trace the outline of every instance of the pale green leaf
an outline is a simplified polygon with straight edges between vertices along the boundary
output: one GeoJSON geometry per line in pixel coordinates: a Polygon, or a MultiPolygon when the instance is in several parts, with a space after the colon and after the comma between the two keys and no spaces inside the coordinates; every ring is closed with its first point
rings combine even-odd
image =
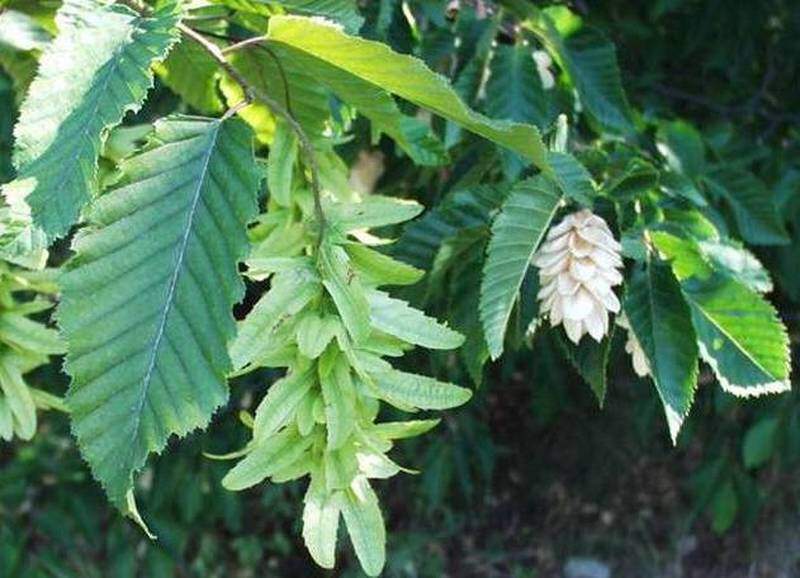
{"type": "Polygon", "coordinates": [[[376,433],[388,440],[404,439],[418,436],[426,433],[438,425],[441,419],[429,419],[427,420],[412,420],[400,422],[387,422],[376,424],[375,429],[376,433]]]}
{"type": "Polygon", "coordinates": [[[358,473],[358,465],[355,453],[355,448],[352,444],[348,444],[338,450],[330,450],[324,452],[325,483],[328,491],[341,490],[347,489],[352,483],[358,473]]]}
{"type": "Polygon", "coordinates": [[[372,327],[399,338],[409,343],[431,349],[451,349],[459,347],[464,342],[464,337],[459,333],[427,316],[422,312],[410,306],[407,302],[390,297],[387,293],[375,290],[369,290],[366,295],[370,306],[372,327]]]}
{"type": "Polygon", "coordinates": [[[151,64],[164,56],[175,41],[179,9],[176,2],[166,2],[150,16],[139,16],[125,6],[92,0],[65,0],[56,18],[59,34],[48,46],[41,59],[38,73],[21,108],[19,121],[15,129],[16,145],[14,162],[18,170],[17,179],[3,188],[6,198],[24,199],[30,207],[33,220],[50,239],[63,236],[76,221],[81,210],[97,191],[97,159],[103,139],[109,128],[119,123],[127,111],[138,109],[152,83],[151,64]],[[92,38],[91,51],[86,46],[86,38],[92,38]]]}
{"type": "Polygon", "coordinates": [[[276,125],[275,135],[269,151],[267,170],[267,181],[271,197],[281,206],[291,206],[292,179],[294,165],[298,152],[298,141],[296,135],[285,121],[279,120],[276,125]]]}
{"type": "Polygon", "coordinates": [[[74,241],[75,256],[60,279],[63,295],[57,316],[69,346],[65,367],[72,379],[67,401],[72,413],[72,428],[84,457],[114,503],[124,510],[134,473],[143,466],[149,452],[162,450],[172,433],[182,435],[207,424],[214,410],[227,400],[226,374],[232,369],[226,346],[236,333],[231,309],[245,291],[236,266],[248,249],[246,225],[255,214],[258,174],[253,156],[251,132],[238,121],[173,117],[157,123],[153,146],[123,163],[120,183],[93,205],[87,229],[74,241]]]}
{"type": "Polygon", "coordinates": [[[38,355],[53,355],[60,354],[65,352],[64,344],[56,331],[30,319],[24,315],[10,311],[0,312],[0,342],[12,347],[20,351],[38,355]]]}
{"type": "Polygon", "coordinates": [[[369,576],[377,576],[382,572],[385,561],[385,549],[386,535],[385,528],[377,497],[365,478],[357,478],[352,489],[347,491],[341,507],[342,512],[349,535],[359,561],[364,572],[369,576]]]}
{"type": "Polygon", "coordinates": [[[349,36],[335,26],[299,17],[272,17],[269,23],[268,38],[271,44],[285,47],[286,51],[296,51],[323,61],[359,78],[455,122],[476,133],[518,153],[542,167],[546,166],[545,151],[538,129],[529,125],[492,120],[469,109],[460,99],[445,79],[429,70],[422,61],[409,56],[396,53],[382,43],[349,36]]]}
{"type": "Polygon", "coordinates": [[[468,401],[472,395],[470,390],[453,384],[439,381],[430,377],[391,369],[374,375],[376,394],[382,399],[400,409],[406,410],[414,408],[436,410],[448,409],[462,405],[468,401]]]}
{"type": "Polygon", "coordinates": [[[256,412],[253,430],[253,439],[257,442],[266,440],[288,422],[303,399],[305,395],[316,382],[312,366],[296,367],[286,376],[273,383],[259,405],[256,412]]]}
{"type": "Polygon", "coordinates": [[[267,439],[261,440],[254,443],[248,454],[230,470],[222,480],[222,486],[231,491],[241,491],[262,482],[268,477],[298,461],[315,440],[312,436],[303,437],[298,435],[295,429],[287,429],[267,439]]]}
{"type": "Polygon", "coordinates": [[[479,308],[481,321],[490,353],[495,360],[502,354],[504,338],[514,304],[533,255],[545,234],[558,207],[561,197],[550,183],[540,176],[517,183],[502,207],[502,211],[495,220],[484,266],[479,308]]]}
{"type": "MultiPolygon", "coordinates": [[[[0,398],[4,401],[5,410],[10,418],[11,430],[21,439],[30,440],[35,433],[37,421],[36,416],[36,406],[30,391],[23,379],[20,370],[16,364],[13,355],[5,353],[0,356],[0,390],[3,394],[0,398]]],[[[11,435],[7,430],[2,437],[9,440],[11,435]]]]}
{"type": "Polygon", "coordinates": [[[680,287],[669,267],[651,260],[644,269],[638,269],[629,283],[624,308],[630,329],[642,347],[652,376],[664,408],[672,440],[674,444],[682,424],[692,405],[697,382],[698,368],[698,350],[688,307],[681,294],[680,287]]]}
{"type": "Polygon", "coordinates": [[[418,282],[426,273],[422,270],[402,262],[359,243],[349,243],[344,246],[362,281],[367,285],[377,286],[392,285],[411,285],[418,282]]]}
{"type": "Polygon", "coordinates": [[[303,537],[305,545],[315,562],[323,568],[332,569],[335,564],[335,554],[340,513],[341,496],[337,494],[331,494],[322,489],[317,489],[312,481],[304,498],[303,523],[303,537]]]}
{"type": "Polygon", "coordinates": [[[283,324],[291,316],[299,312],[316,296],[320,293],[321,288],[318,279],[304,268],[276,274],[271,288],[257,303],[244,320],[239,323],[237,336],[230,346],[230,353],[234,369],[241,369],[265,354],[274,346],[270,338],[283,324]]]}
{"type": "Polygon", "coordinates": [[[320,248],[319,265],[324,287],[333,300],[344,325],[348,333],[356,344],[365,342],[370,333],[370,309],[364,290],[343,248],[327,243],[323,243],[320,248]]]}
{"type": "Polygon", "coordinates": [[[13,206],[0,208],[0,258],[14,264],[31,269],[42,269],[45,265],[48,257],[47,244],[47,239],[41,230],[33,226],[29,213],[28,207],[18,202],[13,206]]]}
{"type": "Polygon", "coordinates": [[[325,208],[326,217],[341,230],[345,232],[355,230],[372,228],[405,222],[415,217],[425,208],[421,205],[414,201],[381,196],[368,196],[362,202],[346,203],[326,203],[325,208]]]}
{"type": "Polygon", "coordinates": [[[330,372],[324,377],[320,375],[321,390],[325,406],[325,410],[327,433],[327,449],[334,450],[341,448],[349,437],[356,423],[356,391],[350,372],[350,367],[344,355],[339,355],[330,372]]]}
{"type": "Polygon", "coordinates": [[[304,356],[310,359],[315,359],[321,355],[327,346],[340,329],[341,325],[336,316],[321,316],[314,312],[308,312],[297,322],[297,332],[296,336],[298,349],[304,356]]]}

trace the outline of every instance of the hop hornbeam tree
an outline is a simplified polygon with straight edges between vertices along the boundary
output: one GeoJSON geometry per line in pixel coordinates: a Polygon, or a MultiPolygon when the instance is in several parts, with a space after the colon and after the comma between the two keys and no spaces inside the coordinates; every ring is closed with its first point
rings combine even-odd
{"type": "Polygon", "coordinates": [[[360,8],[354,0],[328,2],[65,0],[55,13],[29,11],[17,2],[0,15],[0,61],[20,111],[14,128],[13,167],[2,167],[4,205],[0,226],[0,437],[30,439],[36,429],[36,408],[68,410],[77,446],[112,503],[148,531],[136,504],[136,473],[173,438],[207,426],[243,374],[263,375],[263,395],[254,412],[240,415],[252,438],[244,447],[214,458],[237,459],[221,483],[231,491],[308,477],[302,509],[302,536],[313,559],[323,568],[334,568],[340,517],[364,571],[374,577],[384,569],[386,532],[375,481],[413,470],[388,457],[396,441],[427,433],[441,417],[386,421],[383,403],[404,412],[449,410],[469,401],[472,390],[444,375],[481,384],[487,361],[535,344],[534,336],[549,332],[603,405],[609,386],[605,368],[612,348],[626,351],[637,374],[650,381],[659,395],[673,443],[691,409],[703,361],[726,392],[744,397],[787,391],[790,371],[787,331],[766,296],[772,286],[768,272],[746,246],[780,245],[788,240],[773,194],[744,164],[731,165],[708,145],[702,133],[684,121],[643,115],[627,102],[613,44],[565,7],[538,8],[521,0],[492,3],[426,3],[396,18],[390,1],[360,8]],[[415,13],[431,16],[454,47],[454,60],[443,66],[435,53],[394,45],[391,27],[415,27],[415,13]],[[28,386],[22,375],[61,353],[71,382],[64,399],[28,386]],[[347,149],[355,138],[398,159],[415,185],[395,188],[377,155],[349,171],[347,149]],[[429,372],[409,371],[403,356],[415,347],[441,351],[429,372]],[[247,290],[263,293],[238,321],[232,312],[247,290]],[[174,93],[173,107],[149,106],[154,87],[174,93]],[[59,335],[38,315],[56,301],[59,335]],[[66,237],[71,255],[64,259],[47,251],[66,237]],[[426,211],[414,198],[442,197],[426,211]]]}

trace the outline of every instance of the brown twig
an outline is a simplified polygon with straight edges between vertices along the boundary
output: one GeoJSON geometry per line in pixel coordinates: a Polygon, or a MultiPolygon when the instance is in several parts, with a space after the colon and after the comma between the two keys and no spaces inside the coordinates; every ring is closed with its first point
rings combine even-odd
{"type": "MultiPolygon", "coordinates": [[[[214,59],[230,78],[240,86],[244,94],[245,103],[249,104],[257,100],[263,102],[277,115],[284,119],[296,135],[303,151],[306,163],[311,174],[310,182],[313,194],[315,214],[319,223],[318,245],[322,242],[327,223],[321,201],[321,191],[319,175],[319,168],[312,143],[302,127],[289,109],[259,88],[251,84],[226,58],[225,54],[229,49],[240,45],[256,43],[251,38],[224,49],[209,41],[196,31],[182,23],[177,26],[181,32],[200,46],[214,59]]],[[[263,41],[263,37],[258,37],[258,42],[263,41]]]]}

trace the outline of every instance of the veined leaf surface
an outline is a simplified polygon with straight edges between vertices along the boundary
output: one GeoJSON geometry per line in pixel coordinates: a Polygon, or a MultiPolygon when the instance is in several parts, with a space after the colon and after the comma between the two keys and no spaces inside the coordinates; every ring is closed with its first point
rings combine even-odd
{"type": "Polygon", "coordinates": [[[521,181],[512,191],[492,227],[492,237],[487,250],[487,258],[484,265],[480,301],[480,316],[489,350],[493,358],[498,358],[502,352],[505,333],[520,287],[530,264],[530,260],[544,235],[556,211],[561,197],[552,185],[541,177],[521,181]]]}
{"type": "Polygon", "coordinates": [[[97,159],[106,131],[120,122],[127,111],[138,109],[152,83],[151,63],[164,57],[177,38],[177,25],[180,13],[177,2],[167,2],[150,16],[138,15],[123,5],[91,0],[66,0],[56,17],[59,34],[43,53],[38,73],[21,108],[19,121],[15,129],[16,145],[14,161],[18,171],[17,179],[4,187],[4,196],[17,202],[23,197],[30,207],[33,221],[51,240],[66,234],[97,190],[97,159]],[[91,50],[86,46],[87,37],[92,39],[91,50]]]}
{"type": "Polygon", "coordinates": [[[348,35],[336,26],[302,17],[278,16],[270,19],[267,37],[269,42],[285,49],[289,53],[296,51],[337,67],[344,74],[348,73],[457,123],[471,131],[514,151],[541,167],[546,167],[546,151],[537,128],[531,125],[494,120],[475,112],[465,105],[445,79],[427,68],[422,61],[409,56],[396,53],[383,44],[348,35]]]}
{"type": "Polygon", "coordinates": [[[84,456],[114,504],[131,514],[128,499],[134,472],[141,468],[150,452],[162,450],[171,434],[182,435],[207,424],[212,414],[227,398],[226,375],[232,369],[226,347],[236,331],[231,309],[244,293],[236,265],[247,251],[246,223],[255,215],[258,174],[252,151],[252,134],[240,121],[174,117],[157,123],[154,146],[122,164],[123,181],[95,203],[89,215],[90,226],[74,242],[75,255],[61,280],[64,296],[57,315],[69,346],[65,369],[73,377],[67,399],[72,413],[72,427],[84,456]]]}
{"type": "Polygon", "coordinates": [[[645,269],[636,271],[629,286],[624,308],[632,332],[641,345],[665,411],[672,440],[675,442],[684,419],[688,414],[692,404],[697,381],[697,362],[698,352],[688,308],[681,294],[679,285],[668,266],[650,261],[645,269]]]}
{"type": "Polygon", "coordinates": [[[723,388],[730,393],[740,396],[753,396],[788,391],[790,387],[789,376],[790,361],[788,336],[772,305],[757,293],[739,281],[722,274],[715,274],[707,279],[690,279],[683,282],[682,287],[690,307],[702,357],[713,369],[723,388]]]}

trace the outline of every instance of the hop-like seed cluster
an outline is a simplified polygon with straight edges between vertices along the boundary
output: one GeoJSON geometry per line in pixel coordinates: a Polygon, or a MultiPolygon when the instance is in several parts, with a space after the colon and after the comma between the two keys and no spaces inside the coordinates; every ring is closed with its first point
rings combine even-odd
{"type": "Polygon", "coordinates": [[[623,314],[616,318],[617,324],[627,330],[627,338],[625,346],[625,351],[631,356],[633,368],[636,374],[641,377],[645,377],[650,375],[650,368],[644,351],[640,343],[630,328],[629,322],[623,314]]]}
{"type": "Polygon", "coordinates": [[[609,312],[618,313],[621,304],[611,288],[622,283],[622,276],[617,269],[622,268],[622,260],[619,253],[621,246],[614,238],[606,222],[600,217],[586,209],[566,216],[561,223],[550,229],[545,240],[533,258],[533,264],[539,268],[540,290],[538,294],[542,313],[548,313],[552,327],[562,323],[570,340],[577,344],[586,332],[599,343],[609,330],[609,312]]]}

